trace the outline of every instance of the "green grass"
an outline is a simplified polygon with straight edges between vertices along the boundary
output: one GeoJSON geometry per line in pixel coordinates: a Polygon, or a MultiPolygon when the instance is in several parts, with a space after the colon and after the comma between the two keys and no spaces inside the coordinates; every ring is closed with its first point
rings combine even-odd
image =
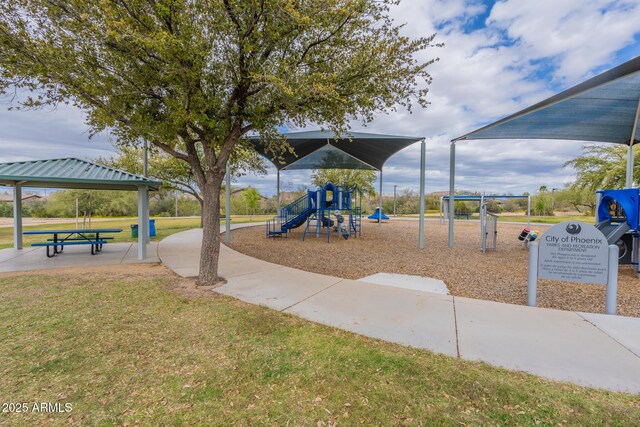
{"type": "MultiPolygon", "coordinates": [[[[546,224],[555,224],[567,221],[580,221],[594,224],[595,220],[595,216],[579,215],[555,216],[535,216],[531,215],[531,223],[546,224]]],[[[499,222],[515,222],[526,223],[528,219],[526,214],[522,215],[499,215],[499,222]]],[[[479,214],[475,213],[470,219],[475,220],[479,220],[479,214]]]]}
{"type": "Polygon", "coordinates": [[[32,274],[0,276],[0,392],[3,402],[49,402],[72,403],[73,411],[68,414],[0,414],[0,425],[258,425],[484,425],[640,425],[640,397],[551,382],[526,374],[513,372],[362,337],[225,297],[186,296],[170,286],[176,279],[159,266],[95,270],[88,274],[32,274]]]}
{"type": "MultiPolygon", "coordinates": [[[[200,228],[200,218],[155,218],[155,223],[157,236],[151,239],[152,241],[161,240],[165,237],[178,232],[194,228],[200,228]]],[[[137,240],[131,238],[130,225],[137,223],[137,219],[117,219],[105,221],[93,221],[91,225],[94,228],[119,228],[123,229],[123,233],[113,234],[115,238],[114,242],[129,242],[137,240]]],[[[2,227],[0,230],[0,249],[13,247],[13,227],[2,227]]],[[[75,228],[75,223],[68,223],[66,224],[54,224],[30,226],[24,227],[23,231],[36,230],[51,230],[75,228]]],[[[255,215],[250,218],[247,216],[232,216],[232,223],[239,223],[264,221],[271,218],[271,216],[259,216],[255,215]]],[[[32,243],[41,242],[52,236],[35,235],[26,235],[22,237],[25,248],[32,243]]],[[[221,222],[224,223],[224,217],[221,222]]]]}
{"type": "MultiPolygon", "coordinates": [[[[556,224],[561,222],[570,221],[580,221],[589,223],[593,224],[595,221],[595,216],[577,215],[569,215],[567,216],[531,216],[531,223],[552,224],[556,224]]],[[[518,222],[527,223],[527,215],[509,216],[502,215],[499,217],[499,221],[504,222],[518,222]]]]}

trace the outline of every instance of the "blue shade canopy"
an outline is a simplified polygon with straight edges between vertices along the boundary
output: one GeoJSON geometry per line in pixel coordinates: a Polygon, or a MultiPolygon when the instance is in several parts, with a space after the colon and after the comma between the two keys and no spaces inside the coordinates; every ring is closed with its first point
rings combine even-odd
{"type": "MultiPolygon", "coordinates": [[[[629,144],[640,99],[640,56],[550,98],[512,115],[467,134],[454,139],[453,141],[476,139],[544,139],[575,140],[629,144]]],[[[637,143],[639,136],[637,131],[633,144],[637,143]]]]}
{"type": "Polygon", "coordinates": [[[424,138],[418,137],[387,135],[356,132],[351,132],[338,138],[333,132],[317,130],[285,134],[287,142],[295,152],[282,154],[282,159],[274,159],[273,154],[269,152],[267,144],[257,135],[249,138],[257,152],[271,161],[278,170],[311,169],[352,169],[381,170],[384,164],[393,154],[424,138]]]}
{"type": "Polygon", "coordinates": [[[98,189],[105,190],[136,190],[141,186],[146,186],[153,190],[160,188],[161,182],[87,161],[74,158],[58,159],[0,163],[0,185],[12,186],[20,182],[24,187],[51,188],[98,189]]]}

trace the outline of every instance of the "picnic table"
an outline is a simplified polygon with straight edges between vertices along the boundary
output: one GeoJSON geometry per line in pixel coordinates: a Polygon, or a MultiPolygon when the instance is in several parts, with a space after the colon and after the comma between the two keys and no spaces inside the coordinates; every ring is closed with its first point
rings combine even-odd
{"type": "Polygon", "coordinates": [[[102,250],[102,246],[115,238],[111,236],[103,236],[106,234],[120,233],[123,229],[109,228],[104,229],[83,229],[49,230],[36,230],[23,232],[24,235],[51,235],[54,237],[48,238],[46,242],[32,243],[31,247],[46,247],[46,255],[50,258],[63,252],[65,246],[91,245],[91,254],[94,255],[102,250]],[[50,248],[53,248],[53,254],[50,253],[50,248]]]}

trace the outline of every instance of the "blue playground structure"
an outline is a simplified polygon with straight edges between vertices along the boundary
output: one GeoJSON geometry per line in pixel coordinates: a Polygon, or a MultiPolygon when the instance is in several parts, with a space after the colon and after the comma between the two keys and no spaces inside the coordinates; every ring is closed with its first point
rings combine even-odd
{"type": "Polygon", "coordinates": [[[326,228],[327,241],[330,241],[332,230],[345,239],[361,235],[362,213],[361,205],[363,197],[357,188],[345,188],[329,183],[315,190],[308,190],[306,194],[293,202],[281,208],[277,216],[266,223],[266,237],[277,237],[288,236],[289,231],[306,223],[302,239],[303,241],[308,234],[313,234],[317,237],[325,233],[326,228]]]}
{"type": "Polygon", "coordinates": [[[375,211],[372,215],[368,216],[368,219],[376,220],[380,221],[381,220],[389,220],[389,217],[383,212],[382,212],[380,207],[377,207],[375,211]]]}
{"type": "Polygon", "coordinates": [[[616,244],[619,248],[619,264],[634,265],[638,271],[638,260],[639,250],[638,246],[640,211],[640,188],[618,190],[600,190],[596,192],[596,226],[606,237],[609,244],[616,244]]]}

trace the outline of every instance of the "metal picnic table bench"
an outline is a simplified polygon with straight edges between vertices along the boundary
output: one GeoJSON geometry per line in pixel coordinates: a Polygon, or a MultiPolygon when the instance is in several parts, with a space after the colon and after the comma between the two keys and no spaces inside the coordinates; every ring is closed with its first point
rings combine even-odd
{"type": "Polygon", "coordinates": [[[122,229],[114,229],[77,229],[55,230],[36,230],[23,232],[24,235],[53,235],[53,238],[48,238],[46,242],[36,243],[31,244],[32,247],[46,247],[46,255],[50,258],[63,252],[65,246],[91,245],[91,254],[94,255],[102,250],[102,246],[115,238],[108,236],[101,236],[101,234],[118,233],[122,232],[122,229]],[[53,247],[53,254],[50,254],[49,247],[53,247]]]}

